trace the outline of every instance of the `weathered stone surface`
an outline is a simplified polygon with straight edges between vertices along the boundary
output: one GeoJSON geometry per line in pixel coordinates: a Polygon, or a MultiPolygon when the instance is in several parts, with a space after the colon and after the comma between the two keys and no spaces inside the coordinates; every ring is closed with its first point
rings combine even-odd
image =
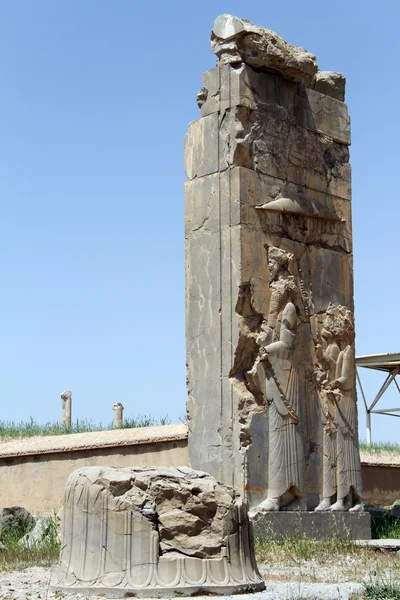
{"type": "Polygon", "coordinates": [[[327,71],[318,71],[315,76],[314,89],[319,92],[326,95],[330,96],[344,102],[345,94],[345,85],[346,81],[345,77],[341,74],[337,72],[327,71]]]}
{"type": "Polygon", "coordinates": [[[283,540],[292,537],[304,538],[304,537],[321,540],[337,536],[355,540],[371,541],[371,517],[368,512],[354,513],[337,513],[297,512],[283,511],[279,513],[268,512],[254,516],[253,523],[255,537],[264,540],[270,539],[283,540]]]}
{"type": "Polygon", "coordinates": [[[113,404],[112,408],[114,413],[113,426],[115,429],[122,428],[123,426],[123,414],[124,406],[119,402],[114,404],[113,404]]]}
{"type": "Polygon", "coordinates": [[[355,392],[351,205],[351,174],[349,160],[350,129],[347,108],[343,102],[344,78],[338,74],[317,72],[316,59],[301,49],[295,49],[272,33],[239,19],[223,16],[215,22],[212,45],[220,59],[216,68],[204,73],[200,120],[191,124],[187,139],[186,230],[188,410],[190,459],[192,467],[204,470],[239,490],[254,509],[270,510],[289,509],[346,511],[362,509],[355,392]],[[210,119],[215,125],[207,139],[210,119]],[[212,158],[212,167],[203,167],[212,158]]]}
{"type": "MultiPolygon", "coordinates": [[[[236,69],[239,63],[243,63],[260,71],[275,71],[285,78],[306,87],[313,89],[328,97],[344,102],[345,92],[345,77],[337,72],[319,70],[316,57],[302,48],[291,45],[274,32],[266,28],[253,25],[247,20],[225,14],[216,18],[211,36],[211,46],[219,60],[220,66],[234,64],[236,69]]],[[[209,88],[210,78],[205,74],[202,96],[201,108],[205,100],[210,99],[215,106],[215,92],[209,88]]]]}
{"type": "Polygon", "coordinates": [[[387,508],[389,512],[390,516],[395,516],[393,517],[399,518],[400,516],[400,500],[396,500],[392,505],[387,507],[387,508]]]}
{"type": "Polygon", "coordinates": [[[35,524],[35,519],[25,508],[18,506],[11,507],[5,507],[0,510],[0,541],[11,537],[13,540],[17,540],[21,538],[33,528],[35,524]]]}
{"type": "Polygon", "coordinates": [[[185,172],[189,178],[200,177],[214,173],[218,171],[218,143],[217,145],[219,126],[217,113],[208,116],[204,119],[193,122],[185,139],[185,172]]]}
{"type": "Polygon", "coordinates": [[[38,517],[35,521],[35,526],[18,541],[19,545],[27,547],[34,547],[42,543],[51,542],[58,538],[57,524],[53,517],[38,517]]]}
{"type": "Polygon", "coordinates": [[[72,391],[65,390],[61,395],[62,403],[62,425],[67,428],[71,427],[72,421],[72,391]]]}
{"type": "Polygon", "coordinates": [[[221,15],[216,19],[212,32],[212,47],[217,56],[224,62],[234,63],[242,61],[257,68],[269,68],[278,70],[288,78],[296,81],[311,80],[318,69],[315,55],[309,53],[303,48],[292,46],[275,33],[265,28],[255,26],[245,19],[240,19],[231,15],[221,15]]]}
{"type": "MultiPolygon", "coordinates": [[[[232,93],[223,100],[224,90],[208,96],[208,100],[202,105],[201,112],[205,117],[191,123],[185,142],[185,171],[190,179],[203,176],[237,166],[241,166],[272,177],[293,183],[299,186],[351,200],[351,171],[349,163],[350,123],[346,105],[333,98],[325,96],[314,90],[301,88],[273,73],[257,73],[247,65],[234,69],[225,65],[219,70],[231,69],[232,73],[229,79],[232,93]],[[221,112],[215,112],[218,101],[221,112]]],[[[205,81],[214,79],[209,71],[205,81]]]]}
{"type": "Polygon", "coordinates": [[[161,597],[178,594],[189,595],[201,591],[220,594],[246,590],[250,585],[257,589],[264,589],[264,584],[257,570],[252,543],[252,534],[245,505],[231,488],[220,484],[206,473],[193,471],[187,467],[175,468],[113,468],[89,467],[75,471],[68,480],[64,505],[62,550],[59,568],[53,584],[53,589],[84,592],[90,588],[91,593],[161,597]]]}

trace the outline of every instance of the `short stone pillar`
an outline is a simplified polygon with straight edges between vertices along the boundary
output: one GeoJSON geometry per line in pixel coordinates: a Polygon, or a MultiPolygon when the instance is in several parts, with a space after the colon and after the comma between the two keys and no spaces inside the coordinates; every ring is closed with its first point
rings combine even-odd
{"type": "Polygon", "coordinates": [[[146,597],[189,596],[200,593],[223,594],[263,590],[265,585],[257,569],[253,548],[252,527],[248,519],[246,506],[237,493],[205,473],[194,471],[187,467],[173,468],[138,467],[132,468],[86,467],[73,472],[67,483],[64,503],[62,548],[59,567],[51,586],[53,590],[84,594],[103,594],[115,597],[129,596],[146,597]]]}
{"type": "Polygon", "coordinates": [[[114,403],[112,407],[114,412],[114,416],[113,425],[114,428],[118,429],[123,427],[123,414],[124,406],[120,403],[114,403]]]}
{"type": "Polygon", "coordinates": [[[62,404],[62,425],[67,428],[71,427],[72,423],[72,392],[67,390],[61,394],[62,404]]]}

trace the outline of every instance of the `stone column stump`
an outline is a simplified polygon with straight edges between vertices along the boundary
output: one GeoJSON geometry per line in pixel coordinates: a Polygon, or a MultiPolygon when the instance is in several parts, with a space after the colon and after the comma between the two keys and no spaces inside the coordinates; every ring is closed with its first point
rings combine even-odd
{"type": "Polygon", "coordinates": [[[232,489],[218,483],[210,475],[187,468],[139,467],[132,468],[89,467],[76,470],[68,480],[65,493],[62,548],[59,566],[51,589],[66,592],[104,594],[110,597],[122,597],[126,595],[141,597],[162,597],[200,593],[225,594],[263,590],[265,586],[255,563],[251,525],[248,519],[246,506],[232,489]]]}

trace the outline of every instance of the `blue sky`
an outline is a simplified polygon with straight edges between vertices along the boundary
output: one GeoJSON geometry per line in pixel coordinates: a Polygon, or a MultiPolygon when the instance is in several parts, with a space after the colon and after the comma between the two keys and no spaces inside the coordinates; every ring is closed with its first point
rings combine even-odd
{"type": "MultiPolygon", "coordinates": [[[[65,388],[73,390],[73,416],[107,422],[112,419],[112,403],[123,402],[126,416],[146,413],[178,421],[185,409],[184,275],[183,140],[189,121],[199,118],[195,95],[201,86],[201,73],[214,66],[215,60],[208,43],[214,17],[227,11],[274,30],[291,43],[301,45],[317,55],[320,69],[343,71],[347,78],[347,100],[352,120],[353,210],[357,354],[400,351],[399,333],[397,260],[399,244],[398,217],[399,122],[400,86],[398,75],[400,4],[398,0],[325,2],[308,0],[278,3],[205,0],[201,2],[112,0],[0,0],[0,48],[1,62],[0,177],[1,335],[2,395],[0,419],[17,420],[33,417],[40,423],[60,418],[60,394],[65,388]]],[[[398,419],[376,416],[373,421],[373,439],[398,441],[398,419]]],[[[366,394],[371,400],[382,377],[365,377],[366,394]]],[[[400,406],[398,393],[394,390],[385,404],[400,406]]],[[[360,436],[365,438],[364,411],[360,410],[360,436]]]]}

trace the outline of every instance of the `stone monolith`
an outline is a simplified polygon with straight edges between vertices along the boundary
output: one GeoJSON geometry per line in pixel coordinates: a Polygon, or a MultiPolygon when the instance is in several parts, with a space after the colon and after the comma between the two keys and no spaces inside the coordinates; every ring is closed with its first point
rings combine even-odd
{"type": "Polygon", "coordinates": [[[176,468],[139,468],[86,467],[75,471],[68,480],[64,499],[62,547],[59,567],[52,585],[53,589],[68,592],[98,594],[111,596],[166,597],[176,595],[191,595],[199,593],[222,594],[261,590],[266,587],[255,565],[251,524],[240,495],[205,473],[194,471],[186,467],[176,468]]]}
{"type": "Polygon", "coordinates": [[[354,351],[353,280],[350,167],[349,163],[350,121],[344,98],[345,78],[339,73],[319,70],[315,55],[285,42],[276,33],[229,15],[221,15],[215,22],[210,43],[217,57],[217,66],[203,74],[204,86],[197,96],[201,117],[190,124],[185,143],[186,254],[187,360],[189,445],[191,467],[203,470],[240,491],[253,510],[359,510],[362,506],[357,424],[354,351]]]}

